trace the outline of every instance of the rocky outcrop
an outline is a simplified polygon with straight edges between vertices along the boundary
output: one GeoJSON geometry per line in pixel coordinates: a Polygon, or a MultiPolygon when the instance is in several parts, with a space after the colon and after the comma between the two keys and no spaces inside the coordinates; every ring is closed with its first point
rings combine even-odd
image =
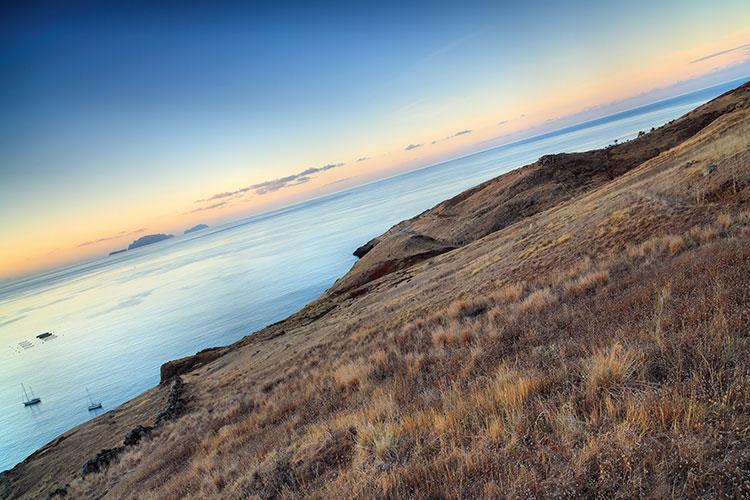
{"type": "Polygon", "coordinates": [[[174,380],[169,396],[165,410],[160,413],[156,418],[155,423],[155,427],[167,421],[172,420],[180,416],[184,412],[185,406],[183,395],[183,383],[181,377],[177,376],[174,380]]]}
{"type": "Polygon", "coordinates": [[[210,348],[201,351],[193,355],[170,361],[163,364],[160,368],[160,384],[168,381],[176,376],[184,374],[198,367],[210,362],[219,357],[227,350],[224,348],[210,348]]]}
{"type": "Polygon", "coordinates": [[[119,447],[104,449],[98,452],[96,456],[90,459],[82,466],[80,474],[82,478],[90,474],[99,472],[104,469],[120,455],[125,448],[123,445],[119,447]]]}
{"type": "Polygon", "coordinates": [[[124,446],[133,446],[139,443],[142,439],[153,431],[155,427],[149,426],[145,426],[139,425],[127,433],[124,440],[124,446]]]}
{"type": "MultiPolygon", "coordinates": [[[[122,446],[100,450],[94,457],[86,461],[81,468],[80,475],[82,478],[90,474],[102,471],[118,458],[120,454],[128,448],[137,445],[143,438],[147,436],[157,427],[168,421],[175,419],[181,415],[185,410],[184,389],[184,385],[181,377],[177,376],[174,380],[167,400],[167,404],[165,408],[156,418],[153,426],[146,426],[140,425],[127,432],[124,438],[122,446]]],[[[62,490],[61,487],[54,491],[62,490]]]]}

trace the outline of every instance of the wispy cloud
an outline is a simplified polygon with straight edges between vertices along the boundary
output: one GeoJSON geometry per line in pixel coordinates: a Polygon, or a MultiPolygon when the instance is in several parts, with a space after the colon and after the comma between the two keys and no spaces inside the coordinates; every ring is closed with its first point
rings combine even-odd
{"type": "Polygon", "coordinates": [[[405,151],[409,151],[422,147],[422,144],[410,144],[405,147],[405,151]]]}
{"type": "Polygon", "coordinates": [[[722,50],[699,58],[691,61],[690,60],[690,64],[692,64],[700,62],[714,58],[725,54],[744,49],[750,49],[750,42],[742,45],[728,49],[722,50]]]}
{"type": "Polygon", "coordinates": [[[473,130],[469,129],[465,129],[457,132],[451,135],[449,138],[453,138],[458,137],[464,135],[471,134],[473,130]]]}
{"type": "Polygon", "coordinates": [[[120,231],[120,232],[110,236],[104,237],[94,240],[87,241],[78,245],[79,248],[82,247],[99,244],[100,243],[138,234],[144,232],[147,228],[141,228],[131,231],[120,231]]]}
{"type": "Polygon", "coordinates": [[[210,205],[196,208],[187,212],[185,212],[185,214],[194,213],[202,211],[205,211],[214,209],[219,208],[228,204],[225,200],[220,202],[214,203],[210,205]]]}
{"type": "Polygon", "coordinates": [[[510,121],[506,120],[502,120],[498,122],[498,125],[504,125],[508,123],[510,121]]]}
{"type": "Polygon", "coordinates": [[[370,158],[366,156],[362,156],[364,157],[361,157],[356,160],[357,162],[361,162],[369,160],[370,158]]]}
{"type": "MultiPolygon", "coordinates": [[[[247,193],[253,193],[256,195],[262,195],[277,191],[284,188],[291,187],[305,183],[311,180],[312,176],[322,172],[343,166],[344,162],[335,164],[330,164],[319,167],[310,167],[298,173],[240,188],[236,190],[219,193],[213,195],[207,198],[196,200],[195,203],[201,203],[230,198],[247,193]]],[[[217,208],[224,205],[216,203],[208,206],[193,210],[192,212],[217,208]]]]}

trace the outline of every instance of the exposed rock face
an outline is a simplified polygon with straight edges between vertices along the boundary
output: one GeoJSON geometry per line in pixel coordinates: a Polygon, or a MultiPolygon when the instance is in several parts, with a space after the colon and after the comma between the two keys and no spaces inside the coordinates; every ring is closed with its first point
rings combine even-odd
{"type": "Polygon", "coordinates": [[[160,383],[164,383],[176,376],[186,373],[219,357],[225,352],[225,348],[210,348],[201,351],[194,355],[167,362],[161,365],[160,370],[160,383]]]}
{"type": "Polygon", "coordinates": [[[144,246],[156,243],[174,237],[170,234],[153,234],[141,237],[134,241],[128,246],[127,250],[130,250],[144,246]]]}
{"type": "Polygon", "coordinates": [[[361,258],[369,252],[376,245],[380,242],[380,238],[377,237],[372,239],[365,244],[357,248],[353,253],[354,256],[361,258]]]}

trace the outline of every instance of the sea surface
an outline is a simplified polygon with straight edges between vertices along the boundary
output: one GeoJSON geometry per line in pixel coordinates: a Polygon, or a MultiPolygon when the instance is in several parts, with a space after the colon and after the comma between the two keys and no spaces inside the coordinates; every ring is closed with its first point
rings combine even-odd
{"type": "Polygon", "coordinates": [[[285,208],[119,254],[26,279],[0,285],[0,470],[8,469],[63,432],[130,399],[158,383],[161,363],[194,353],[206,347],[227,344],[291,314],[323,292],[355,263],[352,250],[402,220],[409,218],[474,185],[531,162],[544,154],[590,150],[634,138],[639,131],[664,124],[743,82],[738,80],[607,117],[452,160],[285,208]],[[43,400],[33,408],[22,406],[22,382],[43,400]],[[89,413],[86,388],[104,409],[89,413]],[[35,335],[51,330],[57,337],[41,342],[35,335]]]}

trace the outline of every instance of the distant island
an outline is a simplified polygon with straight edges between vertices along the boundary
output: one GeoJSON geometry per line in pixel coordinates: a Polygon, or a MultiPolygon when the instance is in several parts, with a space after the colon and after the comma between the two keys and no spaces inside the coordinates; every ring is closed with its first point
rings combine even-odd
{"type": "Polygon", "coordinates": [[[152,234],[141,237],[134,241],[128,246],[127,250],[131,250],[137,248],[155,243],[168,239],[172,238],[174,236],[171,234],[152,234]]]}
{"type": "Polygon", "coordinates": [[[127,249],[120,249],[110,252],[109,255],[112,256],[127,251],[127,249]]]}
{"type": "Polygon", "coordinates": [[[203,224],[198,224],[184,231],[184,234],[188,234],[206,229],[210,226],[203,224]]]}

